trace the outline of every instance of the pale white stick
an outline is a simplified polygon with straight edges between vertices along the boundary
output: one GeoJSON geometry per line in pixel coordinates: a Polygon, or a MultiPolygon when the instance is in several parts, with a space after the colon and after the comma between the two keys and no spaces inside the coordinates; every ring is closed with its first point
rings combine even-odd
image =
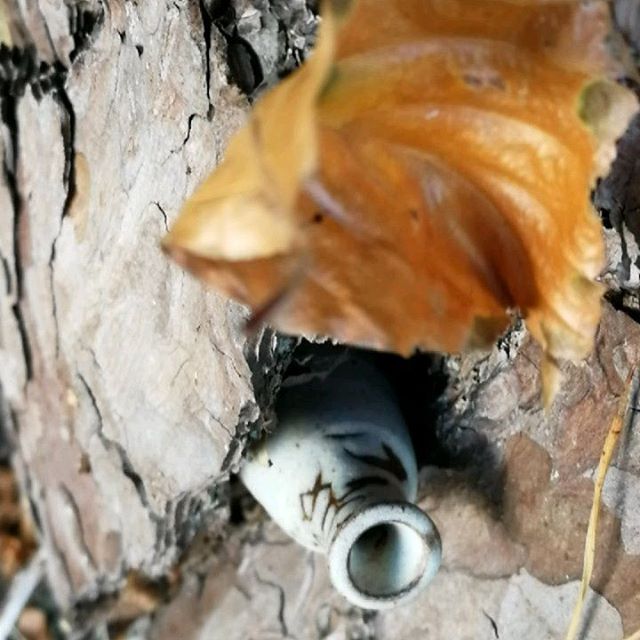
{"type": "Polygon", "coordinates": [[[42,553],[38,552],[32,559],[26,568],[16,574],[12,581],[5,599],[0,608],[0,640],[6,640],[14,628],[21,614],[31,595],[43,577],[44,573],[44,565],[42,553]]]}

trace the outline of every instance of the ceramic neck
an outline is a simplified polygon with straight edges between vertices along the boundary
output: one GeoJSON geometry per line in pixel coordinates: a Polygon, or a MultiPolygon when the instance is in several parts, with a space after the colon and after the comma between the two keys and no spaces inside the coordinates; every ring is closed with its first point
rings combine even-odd
{"type": "Polygon", "coordinates": [[[328,552],[328,557],[331,580],[336,589],[356,605],[369,609],[380,609],[389,608],[408,601],[420,593],[428,584],[438,570],[441,560],[441,544],[438,532],[430,518],[414,505],[403,501],[373,503],[355,512],[337,527],[328,552]]]}

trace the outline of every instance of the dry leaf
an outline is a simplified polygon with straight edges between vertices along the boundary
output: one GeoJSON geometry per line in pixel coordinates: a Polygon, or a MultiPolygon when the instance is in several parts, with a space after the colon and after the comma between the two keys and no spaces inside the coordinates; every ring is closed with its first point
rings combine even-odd
{"type": "Polygon", "coordinates": [[[339,24],[327,3],[317,49],[304,66],[260,100],[245,126],[230,143],[224,162],[190,199],[164,243],[169,254],[192,272],[253,309],[255,315],[287,333],[328,335],[340,341],[407,354],[419,349],[454,352],[491,343],[509,323],[512,311],[518,308],[546,354],[547,392],[559,358],[579,359],[589,352],[600,312],[601,289],[594,281],[604,260],[601,228],[589,202],[593,181],[613,157],[613,144],[637,107],[633,94],[605,79],[615,66],[605,43],[610,26],[606,2],[517,0],[359,0],[339,24]]]}
{"type": "Polygon", "coordinates": [[[183,251],[220,260],[237,261],[276,256],[290,251],[297,231],[295,220],[289,215],[282,215],[283,211],[289,212],[294,207],[300,184],[317,166],[317,135],[314,106],[334,57],[334,34],[333,15],[329,14],[314,54],[310,61],[284,81],[257,104],[247,125],[238,132],[229,143],[225,160],[186,203],[181,216],[171,231],[167,245],[174,252],[183,251]]]}
{"type": "Polygon", "coordinates": [[[35,533],[32,525],[20,503],[20,496],[15,476],[10,468],[0,464],[0,579],[12,578],[20,569],[24,567],[34,553],[36,546],[35,533]]]}

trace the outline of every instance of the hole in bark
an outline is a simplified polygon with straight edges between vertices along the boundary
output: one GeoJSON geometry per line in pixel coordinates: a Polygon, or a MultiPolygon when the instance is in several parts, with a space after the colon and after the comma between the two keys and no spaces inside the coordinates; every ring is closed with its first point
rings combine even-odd
{"type": "Polygon", "coordinates": [[[261,14],[259,22],[255,20],[255,15],[244,12],[241,4],[227,0],[200,0],[201,12],[206,29],[216,28],[227,44],[228,79],[252,100],[278,79],[284,77],[300,65],[313,46],[318,18],[318,3],[311,0],[301,3],[274,2],[261,4],[259,10],[261,14]]]}
{"type": "Polygon", "coordinates": [[[254,93],[261,84],[264,78],[259,58],[250,46],[240,38],[236,38],[228,41],[227,56],[227,60],[232,81],[238,86],[243,93],[250,95],[254,93]]]}
{"type": "Polygon", "coordinates": [[[248,491],[237,476],[231,475],[229,483],[229,523],[233,526],[240,527],[248,523],[255,518],[256,509],[260,509],[254,497],[248,491]]]}
{"type": "Polygon", "coordinates": [[[416,454],[418,468],[431,465],[445,467],[451,466],[452,461],[439,439],[437,428],[439,417],[443,409],[442,398],[447,385],[448,378],[444,370],[444,360],[442,356],[424,353],[415,355],[407,359],[389,354],[374,354],[373,357],[393,388],[406,424],[409,430],[416,454]]]}
{"type": "Polygon", "coordinates": [[[623,312],[636,322],[640,323],[640,297],[634,292],[629,292],[621,290],[617,291],[614,290],[606,292],[605,299],[617,310],[623,312]]]}
{"type": "Polygon", "coordinates": [[[333,359],[337,360],[350,353],[361,354],[372,362],[383,374],[391,386],[413,442],[418,467],[431,466],[450,467],[453,463],[451,457],[440,441],[437,428],[443,408],[443,395],[447,385],[448,379],[444,366],[445,359],[440,355],[425,353],[417,354],[409,358],[404,358],[396,355],[337,345],[312,343],[303,340],[294,353],[293,359],[285,373],[284,380],[309,375],[312,370],[312,360],[321,358],[330,363],[333,359]]]}
{"type": "MultiPolygon", "coordinates": [[[[85,9],[79,6],[73,6],[69,14],[70,22],[69,27],[74,43],[74,47],[70,54],[70,60],[73,62],[81,53],[87,49],[93,40],[102,24],[104,19],[104,14],[103,10],[85,9]]],[[[119,32],[120,38],[124,43],[124,32],[119,32]]]]}
{"type": "MultiPolygon", "coordinates": [[[[369,360],[382,373],[390,385],[412,441],[419,472],[423,471],[419,487],[419,496],[429,487],[429,494],[436,495],[449,491],[451,483],[465,486],[467,491],[476,494],[498,514],[502,505],[504,486],[504,469],[500,452],[484,430],[484,424],[476,419],[472,422],[458,411],[452,411],[450,389],[457,387],[450,377],[451,368],[448,357],[432,353],[422,353],[406,358],[390,354],[327,343],[314,343],[301,339],[297,346],[284,357],[282,380],[273,384],[262,415],[270,416],[280,397],[279,390],[318,375],[318,369],[326,370],[338,365],[352,353],[369,360]]],[[[241,524],[254,518],[249,502],[241,505],[237,497],[236,504],[232,505],[234,523],[241,524]]],[[[264,426],[256,425],[249,439],[254,442],[264,432],[264,426]]],[[[240,482],[242,498],[255,504],[240,482]]],[[[277,431],[277,421],[267,419],[268,429],[277,431]]]]}

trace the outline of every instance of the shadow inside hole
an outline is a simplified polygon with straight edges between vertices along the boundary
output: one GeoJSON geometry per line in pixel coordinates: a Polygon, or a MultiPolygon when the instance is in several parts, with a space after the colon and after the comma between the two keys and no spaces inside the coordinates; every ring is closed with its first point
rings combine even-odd
{"type": "Polygon", "coordinates": [[[237,475],[232,475],[229,480],[229,523],[234,526],[238,527],[248,523],[251,519],[250,515],[260,508],[256,500],[245,487],[237,475]]]}
{"type": "MultiPolygon", "coordinates": [[[[389,382],[410,435],[415,453],[418,469],[431,468],[441,480],[434,484],[430,479],[430,493],[448,492],[452,481],[446,480],[441,471],[452,472],[455,477],[455,484],[465,486],[467,491],[477,494],[498,515],[502,510],[505,476],[505,471],[501,456],[488,435],[489,427],[475,417],[472,425],[452,415],[446,393],[450,382],[447,367],[447,356],[422,352],[406,359],[397,355],[327,343],[318,344],[301,339],[282,378],[283,387],[300,382],[340,364],[353,353],[365,358],[377,367],[389,382]]],[[[234,478],[238,486],[232,489],[231,515],[233,523],[242,524],[246,514],[251,512],[251,500],[240,481],[234,478]]],[[[278,392],[272,400],[277,405],[278,392]]]]}
{"type": "Polygon", "coordinates": [[[338,363],[351,354],[356,354],[367,359],[379,369],[390,384],[410,435],[415,452],[418,467],[430,466],[451,467],[455,462],[443,446],[438,435],[438,426],[444,406],[443,399],[448,380],[444,364],[444,357],[436,354],[422,353],[406,358],[392,354],[330,344],[318,344],[302,341],[296,349],[291,363],[285,373],[284,380],[304,377],[312,374],[319,361],[324,361],[323,366],[329,368],[332,362],[338,363]]]}
{"type": "MultiPolygon", "coordinates": [[[[372,353],[371,357],[387,378],[394,390],[414,447],[418,469],[433,467],[455,471],[459,482],[465,485],[468,491],[480,496],[490,504],[497,515],[502,510],[504,490],[505,471],[500,454],[484,430],[491,428],[475,418],[473,424],[462,423],[459,417],[453,419],[446,395],[447,388],[450,382],[446,365],[446,356],[428,353],[419,353],[409,358],[383,353],[372,353]]],[[[446,493],[449,489],[447,482],[438,487],[446,493]]],[[[432,485],[431,492],[438,488],[432,485]]]]}
{"type": "Polygon", "coordinates": [[[445,372],[443,356],[426,353],[417,354],[409,358],[383,353],[371,353],[371,358],[383,373],[394,390],[400,410],[409,431],[415,452],[418,468],[426,466],[451,467],[454,462],[448,452],[442,445],[438,433],[438,426],[444,406],[443,397],[448,381],[448,377],[445,372]]]}

